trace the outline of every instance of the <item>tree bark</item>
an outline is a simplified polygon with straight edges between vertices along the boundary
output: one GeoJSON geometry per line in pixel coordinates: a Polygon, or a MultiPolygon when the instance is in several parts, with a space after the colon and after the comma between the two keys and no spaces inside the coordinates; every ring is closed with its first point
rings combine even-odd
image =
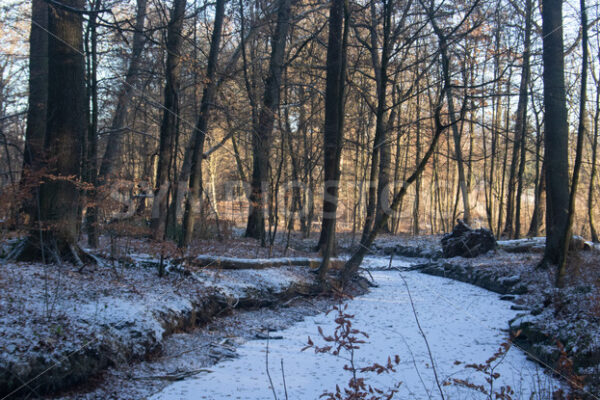
{"type": "Polygon", "coordinates": [[[526,158],[527,117],[527,111],[530,69],[530,56],[531,40],[533,0],[527,0],[525,6],[526,7],[525,14],[525,28],[524,49],[522,59],[522,66],[520,88],[519,99],[515,128],[515,133],[519,135],[519,151],[520,155],[519,166],[517,174],[517,189],[515,203],[515,218],[513,236],[515,238],[519,238],[521,229],[521,200],[524,184],[523,180],[526,158]]]}
{"type": "Polygon", "coordinates": [[[272,134],[275,116],[279,107],[280,99],[281,78],[284,67],[284,61],[287,33],[288,34],[291,5],[291,0],[279,0],[277,23],[271,44],[271,53],[269,67],[269,75],[266,80],[262,106],[258,119],[258,124],[254,129],[252,140],[253,156],[253,167],[249,200],[250,206],[245,236],[261,240],[262,247],[266,244],[265,239],[265,222],[264,218],[265,194],[263,189],[267,187],[269,176],[269,158],[272,134]]]}
{"type": "Polygon", "coordinates": [[[28,222],[30,226],[39,218],[37,202],[38,185],[39,177],[32,176],[33,172],[38,170],[43,162],[44,144],[46,133],[46,123],[48,92],[48,35],[46,31],[48,24],[48,6],[46,0],[32,0],[32,18],[30,38],[29,77],[29,91],[27,121],[23,159],[23,172],[21,182],[22,191],[28,192],[23,203],[23,209],[28,218],[28,222]]]}
{"type": "Polygon", "coordinates": [[[151,221],[151,227],[154,240],[165,240],[166,232],[169,196],[171,187],[171,170],[173,162],[173,155],[178,122],[179,104],[178,100],[180,83],[179,78],[181,66],[181,59],[182,29],[186,4],[186,0],[174,0],[167,31],[167,44],[166,81],[164,92],[163,115],[160,130],[160,141],[156,184],[151,221]]]}
{"type": "MultiPolygon", "coordinates": [[[[90,203],[87,208],[85,218],[86,231],[88,235],[87,240],[89,247],[94,248],[98,247],[98,218],[97,193],[96,189],[97,183],[97,156],[98,106],[98,90],[97,69],[98,65],[97,52],[98,33],[97,30],[97,14],[93,12],[89,15],[86,36],[87,70],[87,95],[89,107],[88,116],[88,124],[83,171],[84,179],[91,187],[86,190],[87,198],[90,203]]],[[[97,11],[101,8],[102,0],[96,0],[92,3],[93,11],[97,11]]]]}
{"type": "Polygon", "coordinates": [[[126,73],[125,80],[122,84],[117,99],[117,103],[110,127],[110,131],[105,150],[100,166],[98,178],[100,184],[105,183],[110,177],[114,177],[116,166],[122,151],[123,136],[126,132],[126,123],[128,112],[128,108],[136,88],[145,40],[144,31],[144,27],[146,16],[147,0],[137,0],[135,28],[132,41],[132,51],[130,56],[128,69],[126,73]]]}
{"type": "Polygon", "coordinates": [[[521,78],[520,81],[519,94],[512,151],[512,158],[509,171],[509,175],[507,199],[506,218],[505,224],[502,235],[511,238],[518,236],[518,231],[515,225],[520,225],[520,206],[515,204],[520,198],[520,194],[516,196],[517,192],[522,185],[522,179],[524,163],[524,148],[527,120],[527,114],[530,54],[531,30],[531,18],[532,0],[528,0],[525,6],[526,17],[524,43],[524,50],[522,56],[521,78]]]}
{"type": "Polygon", "coordinates": [[[576,154],[572,179],[568,201],[568,216],[560,242],[557,277],[556,282],[556,287],[563,287],[565,283],[566,273],[566,259],[568,252],[575,212],[575,203],[581,168],[583,155],[583,142],[586,131],[586,113],[588,58],[588,34],[587,13],[585,0],[580,0],[581,23],[582,33],[582,57],[580,97],[578,128],[576,150],[576,154]]]}
{"type": "MultiPolygon", "coordinates": [[[[81,171],[82,147],[82,140],[86,132],[86,101],[84,79],[84,61],[83,52],[82,15],[57,6],[50,5],[48,16],[48,103],[44,147],[44,154],[47,158],[44,164],[45,172],[39,191],[39,207],[41,227],[39,231],[32,231],[29,238],[28,245],[20,256],[22,260],[40,259],[59,263],[65,259],[81,263],[75,250],[80,228],[79,218],[80,198],[79,180],[81,171]]],[[[83,0],[64,0],[63,4],[69,7],[80,9],[84,7],[83,0]]]]}
{"type": "Polygon", "coordinates": [[[454,151],[458,170],[459,188],[463,205],[463,220],[468,226],[471,222],[470,209],[469,191],[466,178],[463,158],[462,154],[461,135],[455,113],[454,102],[450,87],[446,92],[448,107],[448,111],[451,123],[451,127],[454,146],[454,151]]]}
{"type": "Polygon", "coordinates": [[[198,205],[203,186],[202,175],[202,166],[204,145],[210,114],[210,109],[215,97],[217,60],[219,49],[224,16],[225,0],[217,0],[215,13],[215,17],[208,60],[206,78],[206,84],[204,88],[200,109],[199,117],[195,129],[193,137],[193,146],[191,162],[191,173],[189,181],[189,192],[186,202],[183,223],[183,233],[180,245],[185,246],[189,245],[194,229],[194,220],[195,216],[199,211],[198,205]]]}
{"type": "Polygon", "coordinates": [[[597,161],[597,152],[599,131],[600,119],[600,79],[597,79],[596,86],[596,108],[594,116],[594,131],[592,143],[592,156],[591,163],[590,180],[588,190],[588,197],[587,201],[588,211],[588,215],[590,230],[591,240],[596,243],[599,243],[598,233],[595,227],[594,218],[594,186],[597,173],[597,169],[596,165],[597,161]]]}
{"type": "Polygon", "coordinates": [[[324,190],[322,226],[318,247],[323,252],[323,260],[319,270],[319,280],[324,283],[329,266],[329,260],[333,252],[338,201],[341,151],[343,134],[342,130],[344,115],[344,108],[345,48],[348,32],[348,20],[345,16],[345,5],[344,0],[332,0],[330,5],[328,44],[327,51],[324,134],[324,190]]]}
{"type": "Polygon", "coordinates": [[[543,265],[557,265],[562,257],[565,250],[561,244],[568,222],[569,188],[568,153],[568,129],[564,72],[564,54],[562,19],[562,0],[543,0],[542,5],[543,33],[543,72],[545,116],[546,204],[546,244],[543,265]]]}

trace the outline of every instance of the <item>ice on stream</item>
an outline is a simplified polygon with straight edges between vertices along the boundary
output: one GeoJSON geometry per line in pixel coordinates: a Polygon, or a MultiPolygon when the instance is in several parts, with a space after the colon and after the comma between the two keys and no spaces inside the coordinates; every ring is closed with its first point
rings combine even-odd
{"type": "MultiPolygon", "coordinates": [[[[440,381],[450,378],[465,379],[477,384],[485,384],[485,376],[464,366],[469,363],[484,363],[507,338],[507,322],[518,314],[509,308],[512,303],[500,300],[497,294],[460,282],[414,272],[392,271],[371,271],[378,286],[368,294],[349,301],[348,313],[355,314],[354,326],[370,334],[367,342],[356,353],[358,366],[387,362],[388,356],[400,355],[401,361],[394,374],[367,374],[367,382],[373,386],[384,390],[401,382],[396,399],[440,399],[425,342],[418,330],[402,276],[408,283],[419,319],[430,345],[440,381]]],[[[327,335],[334,330],[334,314],[312,316],[283,331],[271,333],[284,339],[269,341],[269,367],[278,399],[285,399],[281,365],[282,359],[289,400],[316,400],[323,392],[335,390],[336,384],[345,387],[351,375],[343,369],[346,359],[326,354],[316,354],[311,350],[301,352],[309,336],[318,344],[324,344],[316,330],[319,325],[327,335]]],[[[153,400],[205,399],[242,399],[246,400],[275,399],[265,369],[266,340],[253,340],[238,348],[238,358],[222,362],[211,368],[212,373],[203,373],[192,378],[172,384],[153,396],[153,400]]],[[[558,384],[537,365],[527,359],[524,352],[513,346],[496,370],[501,376],[494,384],[496,388],[509,384],[516,393],[515,399],[550,399],[548,392],[558,384]]],[[[485,399],[486,395],[455,385],[442,386],[446,399],[485,399]]],[[[389,259],[374,257],[366,259],[364,266],[378,268],[387,266],[389,259]]],[[[402,267],[408,265],[401,261],[394,261],[394,266],[402,267]]]]}

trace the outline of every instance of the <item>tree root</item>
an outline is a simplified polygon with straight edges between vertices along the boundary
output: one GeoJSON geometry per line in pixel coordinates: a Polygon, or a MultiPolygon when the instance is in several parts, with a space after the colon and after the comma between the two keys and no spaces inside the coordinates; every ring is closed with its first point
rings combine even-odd
{"type": "Polygon", "coordinates": [[[68,262],[78,266],[81,273],[86,265],[95,264],[102,264],[99,259],[86,251],[75,243],[57,239],[50,235],[46,234],[41,237],[36,234],[32,234],[17,243],[10,252],[6,259],[13,261],[54,263],[59,265],[68,262]]]}

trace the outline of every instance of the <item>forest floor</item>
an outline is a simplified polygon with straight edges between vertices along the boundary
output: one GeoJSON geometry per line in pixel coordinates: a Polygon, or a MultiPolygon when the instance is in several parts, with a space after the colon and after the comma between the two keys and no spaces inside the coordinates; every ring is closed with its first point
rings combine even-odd
{"type": "MultiPolygon", "coordinates": [[[[240,345],[250,340],[263,340],[267,331],[292,327],[307,317],[321,313],[336,303],[331,297],[304,297],[301,289],[313,281],[307,267],[289,266],[256,271],[240,270],[197,269],[190,273],[167,263],[167,276],[157,278],[156,267],[162,253],[171,258],[181,257],[174,248],[158,246],[145,240],[121,238],[116,241],[103,238],[101,257],[118,256],[120,262],[79,269],[71,266],[50,267],[37,264],[4,263],[0,268],[0,375],[17,382],[31,398],[39,398],[45,386],[61,378],[67,385],[84,380],[76,389],[57,395],[68,399],[143,398],[177,380],[203,376],[217,362],[235,356],[240,345]],[[77,371],[95,361],[103,372],[94,374],[92,379],[77,375],[77,371]],[[30,369],[31,363],[37,363],[42,369],[30,369]]],[[[570,259],[570,284],[563,290],[554,289],[552,272],[535,269],[541,255],[537,252],[509,253],[502,249],[473,259],[457,258],[431,261],[439,256],[439,237],[397,237],[386,235],[379,239],[372,250],[379,266],[368,269],[385,269],[390,253],[423,257],[411,260],[411,264],[428,265],[431,273],[482,286],[481,274],[517,284],[510,287],[528,289],[505,294],[503,299],[512,301],[511,329],[524,331],[529,338],[517,344],[548,365],[556,360],[555,337],[564,345],[566,354],[576,360],[576,368],[558,373],[570,378],[599,376],[600,268],[598,252],[578,252],[570,259]]],[[[305,239],[292,235],[289,242],[283,236],[271,247],[261,248],[256,241],[237,237],[220,241],[198,241],[194,247],[202,254],[253,259],[276,257],[316,257],[311,251],[316,243],[316,237],[305,239]]],[[[338,237],[340,251],[346,254],[359,239],[341,233],[338,237]]],[[[498,314],[496,322],[505,327],[508,320],[498,314]]],[[[429,332],[447,324],[433,321],[429,332]]],[[[469,362],[468,352],[462,355],[462,361],[469,362]]],[[[0,394],[10,392],[0,385],[0,394]]]]}

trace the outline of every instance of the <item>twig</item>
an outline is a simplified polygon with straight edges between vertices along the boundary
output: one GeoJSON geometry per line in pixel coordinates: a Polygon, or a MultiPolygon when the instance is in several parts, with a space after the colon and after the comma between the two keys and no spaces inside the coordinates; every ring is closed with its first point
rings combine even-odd
{"type": "Polygon", "coordinates": [[[188,353],[202,349],[210,346],[213,343],[208,343],[210,344],[205,344],[201,346],[192,348],[181,352],[177,354],[166,356],[159,358],[162,360],[176,358],[188,353]]]}
{"type": "MultiPolygon", "coordinates": [[[[446,400],[439,380],[435,363],[428,340],[421,326],[411,294],[408,284],[404,277],[400,274],[399,274],[407,290],[408,295],[411,306],[419,331],[423,338],[426,345],[429,357],[431,362],[435,380],[437,386],[442,400],[446,400]]],[[[390,264],[391,266],[391,259],[390,264]]]]}
{"type": "Polygon", "coordinates": [[[266,368],[266,372],[270,383],[270,386],[272,390],[274,398],[274,400],[278,400],[276,392],[273,383],[269,370],[269,331],[267,328],[266,354],[265,361],[266,368]]]}
{"type": "Polygon", "coordinates": [[[284,391],[285,395],[285,399],[288,400],[287,386],[286,383],[284,367],[283,359],[280,360],[281,364],[281,368],[283,383],[284,391]]]}
{"type": "Polygon", "coordinates": [[[423,388],[427,394],[428,399],[432,399],[431,394],[428,387],[427,387],[418,367],[414,354],[405,338],[402,335],[402,338],[406,346],[408,351],[411,356],[412,362],[416,373],[423,387],[423,388]]]}
{"type": "Polygon", "coordinates": [[[162,375],[156,375],[135,377],[131,379],[138,380],[153,380],[157,379],[171,381],[178,381],[198,374],[204,372],[208,373],[212,373],[214,371],[207,369],[199,369],[197,370],[185,371],[177,373],[162,375]]]}

